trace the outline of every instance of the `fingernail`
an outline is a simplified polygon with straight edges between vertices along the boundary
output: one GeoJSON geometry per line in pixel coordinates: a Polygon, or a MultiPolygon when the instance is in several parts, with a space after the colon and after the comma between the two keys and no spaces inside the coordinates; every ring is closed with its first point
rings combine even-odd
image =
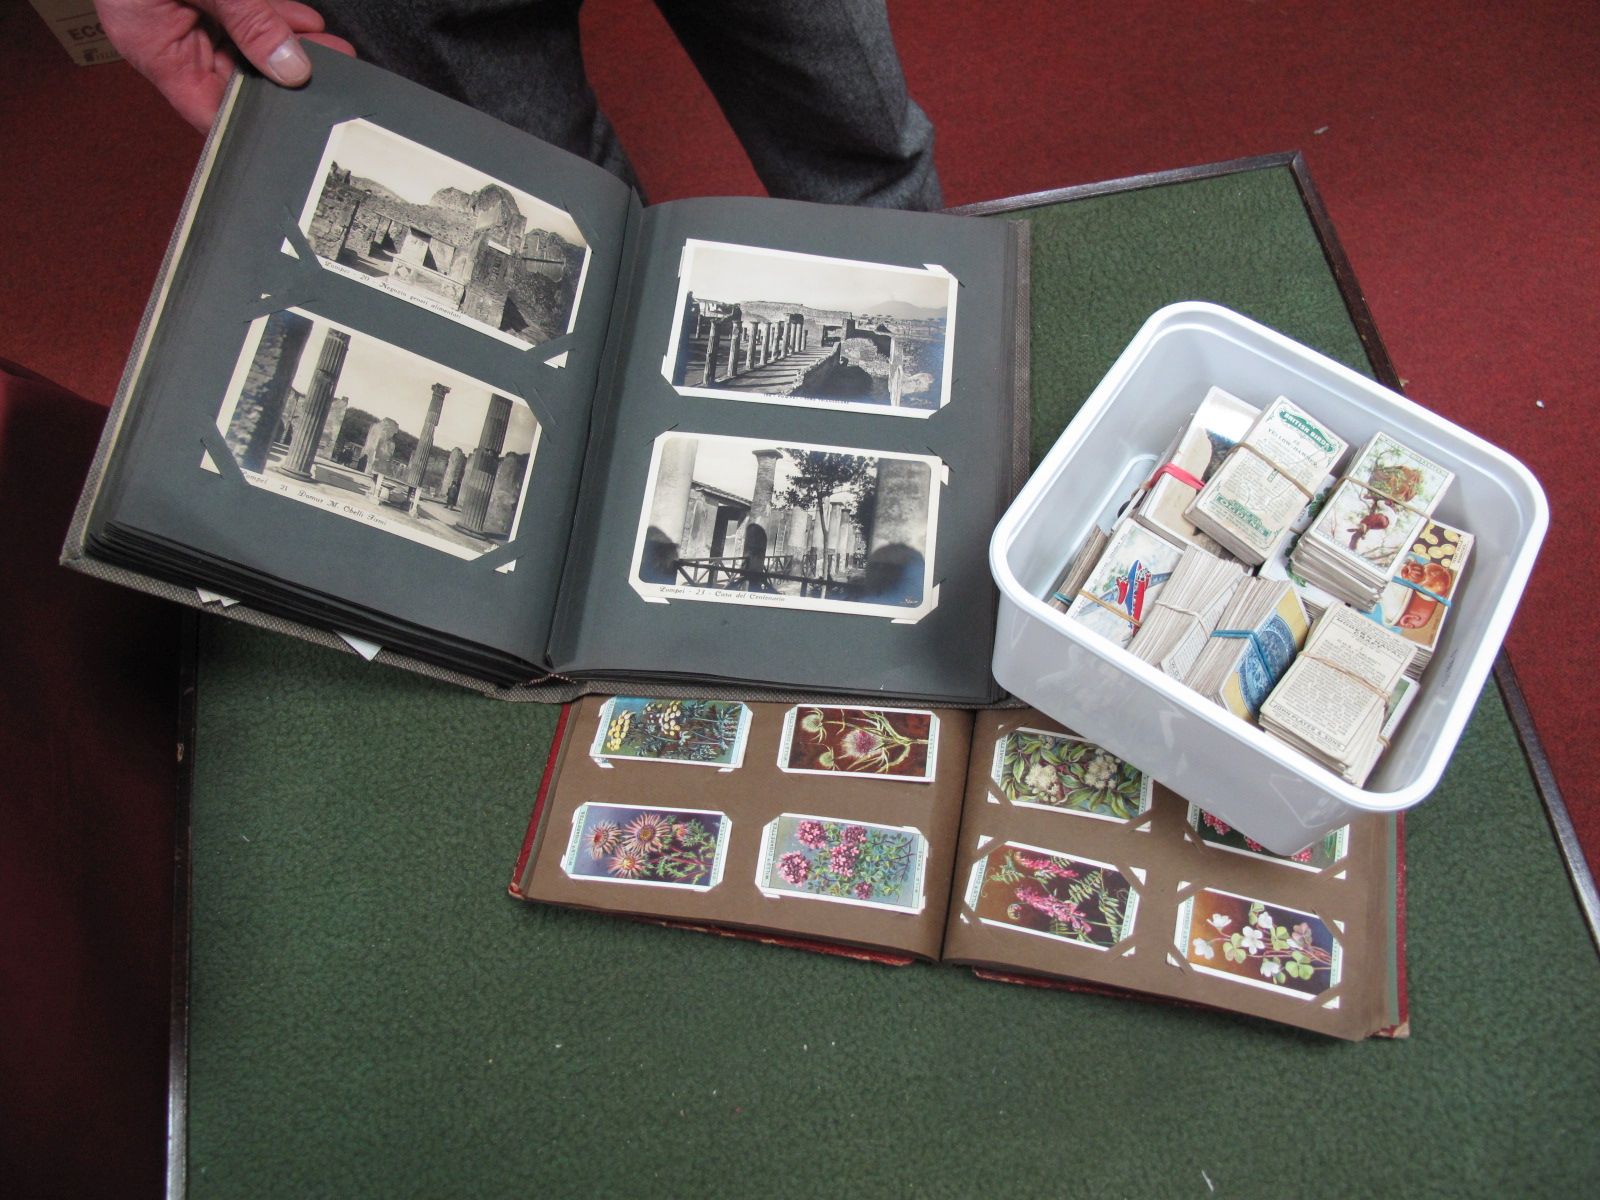
{"type": "Polygon", "coordinates": [[[267,72],[277,83],[292,87],[304,84],[310,78],[311,66],[309,59],[296,38],[291,36],[278,46],[268,58],[266,64],[267,72]]]}

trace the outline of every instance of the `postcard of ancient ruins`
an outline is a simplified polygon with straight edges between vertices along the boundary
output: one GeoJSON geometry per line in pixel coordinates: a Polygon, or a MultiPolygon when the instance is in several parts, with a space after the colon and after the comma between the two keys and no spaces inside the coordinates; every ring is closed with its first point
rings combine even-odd
{"type": "Polygon", "coordinates": [[[682,252],[672,331],[662,373],[680,394],[927,418],[949,402],[958,280],[939,266],[911,268],[689,238],[682,252]]]}
{"type": "Polygon", "coordinates": [[[251,322],[216,421],[248,484],[467,560],[515,540],[541,427],[525,400],[412,353],[298,309],[284,309],[251,322]]]}
{"type": "Polygon", "coordinates": [[[914,623],[938,606],[934,561],[940,489],[946,481],[946,466],[936,457],[723,436],[668,432],[655,440],[633,556],[630,583],[644,599],[659,602],[690,600],[870,615],[914,623]]]}
{"type": "Polygon", "coordinates": [[[517,347],[530,349],[573,330],[589,262],[588,244],[567,212],[446,156],[361,118],[333,126],[298,222],[323,268],[383,291],[517,347]]]}

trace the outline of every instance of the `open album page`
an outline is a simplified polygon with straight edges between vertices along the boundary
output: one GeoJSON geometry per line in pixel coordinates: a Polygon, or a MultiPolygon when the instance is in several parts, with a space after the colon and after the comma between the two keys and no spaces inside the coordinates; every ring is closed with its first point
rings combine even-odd
{"type": "Polygon", "coordinates": [[[333,54],[319,54],[313,82],[292,93],[249,78],[237,90],[158,303],[122,408],[117,464],[97,503],[91,535],[147,557],[187,555],[187,569],[269,608],[366,614],[368,630],[417,629],[532,663],[542,659],[574,508],[592,400],[633,198],[608,173],[389,74],[333,54]]]}
{"type": "Polygon", "coordinates": [[[1017,466],[1011,451],[1016,412],[1005,333],[1016,303],[1013,231],[1003,222],[766,201],[693,199],[646,210],[628,313],[613,342],[621,357],[599,409],[552,659],[556,670],[595,674],[671,674],[768,685],[980,702],[994,697],[988,670],[995,601],[986,563],[987,536],[1010,494],[1017,466]]]}
{"type": "Polygon", "coordinates": [[[1045,979],[1114,987],[1239,1011],[1345,1038],[1360,1038],[1401,1024],[1394,817],[1365,816],[1290,857],[1275,855],[1120,760],[1032,710],[983,712],[977,715],[944,957],[1022,981],[1045,979]]]}
{"type": "Polygon", "coordinates": [[[958,710],[807,702],[791,704],[665,697],[589,696],[571,706],[512,889],[521,898],[684,923],[823,940],[887,954],[936,958],[942,941],[972,715],[958,710]]]}

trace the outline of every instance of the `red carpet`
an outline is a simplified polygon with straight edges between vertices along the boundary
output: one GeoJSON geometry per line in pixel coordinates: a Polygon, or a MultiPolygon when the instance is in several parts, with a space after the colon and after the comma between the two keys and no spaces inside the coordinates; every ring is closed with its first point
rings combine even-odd
{"type": "MultiPolygon", "coordinates": [[[[1074,5],[927,0],[890,5],[912,90],[936,122],[947,201],[952,204],[1278,150],[1302,148],[1410,396],[1520,456],[1545,483],[1553,514],[1551,534],[1507,645],[1590,863],[1600,861],[1600,724],[1588,699],[1586,650],[1600,641],[1600,613],[1578,602],[1594,585],[1593,536],[1576,511],[1590,477],[1585,394],[1600,373],[1600,10],[1589,0],[1413,6],[1359,0],[1323,7],[1283,1],[1074,5]]],[[[22,1133],[36,1135],[26,1163],[76,1156],[136,1196],[159,1190],[170,741],[173,697],[165,620],[112,589],[63,577],[44,551],[59,542],[74,481],[22,520],[11,508],[7,578],[35,577],[48,594],[6,606],[8,636],[26,660],[8,675],[8,787],[4,965],[7,1094],[0,1112],[9,1176],[22,1133]],[[43,1064],[88,1045],[106,1051],[109,1075],[28,1077],[15,1054],[43,1064]],[[65,664],[40,661],[70,628],[84,633],[65,664]],[[119,936],[95,914],[106,904],[134,929],[119,936]],[[23,842],[9,831],[32,824],[55,832],[23,842]],[[93,996],[46,1013],[39,998],[93,996]],[[14,986],[26,960],[32,990],[14,986]]],[[[99,403],[109,403],[201,141],[125,65],[75,67],[26,5],[0,11],[8,65],[0,80],[4,146],[0,353],[99,403]]],[[[647,0],[592,0],[584,13],[593,77],[653,199],[760,191],[717,109],[647,0]]],[[[83,417],[64,418],[60,461],[85,462],[83,417]]],[[[42,453],[6,424],[6,455],[42,453]]],[[[31,1175],[27,1191],[68,1191],[31,1175]]]]}

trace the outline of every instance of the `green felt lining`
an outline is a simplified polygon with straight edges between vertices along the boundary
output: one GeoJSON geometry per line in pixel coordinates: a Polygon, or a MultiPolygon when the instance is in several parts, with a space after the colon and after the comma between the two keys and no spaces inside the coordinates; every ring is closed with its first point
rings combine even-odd
{"type": "MultiPolygon", "coordinates": [[[[194,782],[188,1190],[207,1196],[906,1195],[1573,1195],[1600,1175],[1600,972],[1501,699],[1486,691],[1439,790],[1407,820],[1411,1039],[1348,1044],[1225,1014],[988,983],[948,966],[889,968],[515,902],[505,896],[557,710],[497,701],[210,618],[203,623],[194,782]]],[[[1287,167],[1066,203],[1034,214],[1033,362],[1035,459],[1151,310],[1177,299],[1216,299],[1364,369],[1365,356],[1287,167]]]]}

